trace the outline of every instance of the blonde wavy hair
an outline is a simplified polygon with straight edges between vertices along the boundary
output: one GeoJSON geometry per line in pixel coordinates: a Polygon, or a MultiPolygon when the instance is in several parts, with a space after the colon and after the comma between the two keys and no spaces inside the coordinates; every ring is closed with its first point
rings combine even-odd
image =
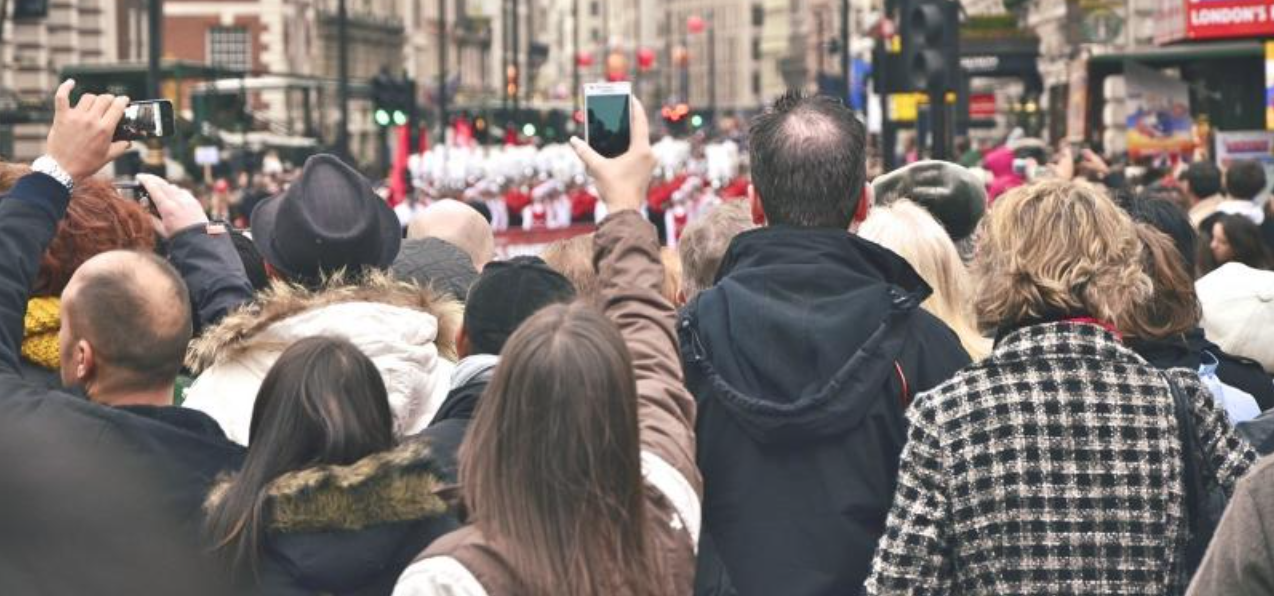
{"type": "Polygon", "coordinates": [[[883,206],[874,206],[858,231],[859,236],[888,248],[908,262],[933,290],[932,294],[921,306],[948,325],[959,337],[963,346],[973,360],[980,360],[990,353],[991,341],[980,333],[974,323],[972,304],[972,286],[969,275],[952,240],[944,229],[928,211],[905,198],[883,206]]]}
{"type": "Polygon", "coordinates": [[[1152,282],[1143,270],[1142,245],[1132,219],[1101,190],[1085,182],[1047,180],[1011,190],[995,202],[979,226],[980,236],[972,269],[978,290],[974,305],[982,329],[992,329],[1054,314],[1083,314],[1121,326],[1138,302],[1149,299],[1152,293],[1152,282]]]}

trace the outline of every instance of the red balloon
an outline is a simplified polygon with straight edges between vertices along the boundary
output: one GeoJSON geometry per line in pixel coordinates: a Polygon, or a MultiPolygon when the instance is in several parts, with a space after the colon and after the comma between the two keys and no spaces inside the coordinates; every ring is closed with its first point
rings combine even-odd
{"type": "Polygon", "coordinates": [[[693,15],[687,18],[687,29],[692,34],[697,34],[703,32],[706,26],[706,24],[703,18],[697,15],[693,15]]]}
{"type": "Polygon", "coordinates": [[[637,52],[637,60],[639,68],[643,71],[649,70],[653,67],[656,60],[656,55],[655,51],[649,48],[640,48],[637,52]]]}
{"type": "Polygon", "coordinates": [[[590,52],[585,51],[581,51],[577,53],[576,59],[577,63],[580,67],[588,67],[592,65],[594,61],[593,56],[590,52]]]}

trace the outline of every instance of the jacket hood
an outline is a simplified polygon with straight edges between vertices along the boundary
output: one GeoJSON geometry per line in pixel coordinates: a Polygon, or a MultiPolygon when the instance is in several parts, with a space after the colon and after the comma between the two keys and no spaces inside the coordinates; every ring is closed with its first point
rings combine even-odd
{"type": "Polygon", "coordinates": [[[1196,328],[1186,333],[1170,337],[1149,339],[1126,337],[1123,343],[1149,362],[1159,369],[1184,368],[1197,371],[1202,363],[1202,353],[1206,350],[1216,350],[1215,345],[1207,341],[1201,328],[1196,328]]]}
{"type": "Polygon", "coordinates": [[[186,366],[196,375],[218,362],[229,359],[254,347],[263,333],[274,324],[307,311],[338,304],[356,302],[385,304],[423,312],[437,319],[437,330],[434,340],[440,354],[449,360],[456,360],[455,341],[462,317],[462,307],[459,302],[410,282],[399,281],[386,272],[374,271],[362,276],[338,275],[328,278],[320,288],[312,289],[276,280],[268,290],[258,295],[255,301],[223,319],[217,326],[207,330],[191,344],[186,357],[186,366]]]}
{"type": "Polygon", "coordinates": [[[452,375],[452,389],[434,417],[433,423],[451,419],[472,420],[479,399],[492,378],[500,357],[492,355],[474,355],[461,360],[452,375]]]}
{"type": "Polygon", "coordinates": [[[897,374],[894,363],[904,343],[906,324],[932,290],[902,258],[878,245],[839,230],[779,227],[752,230],[735,238],[721,265],[716,286],[700,294],[683,312],[681,327],[683,359],[698,372],[739,424],[758,441],[808,440],[841,432],[856,425],[863,414],[875,404],[888,377],[897,374]]]}
{"type": "MultiPolygon", "coordinates": [[[[421,524],[442,522],[450,529],[446,504],[434,492],[440,485],[429,448],[424,441],[408,441],[389,451],[374,454],[347,466],[319,466],[282,475],[269,485],[266,498],[269,517],[267,552],[298,582],[315,590],[343,592],[366,584],[385,570],[390,561],[417,554],[400,552],[406,544],[419,551],[421,524]]],[[[213,488],[204,506],[210,507],[220,501],[234,476],[223,476],[213,488]]]]}
{"type": "Polygon", "coordinates": [[[454,336],[460,320],[459,304],[413,285],[378,274],[361,279],[354,286],[335,279],[318,292],[291,285],[276,285],[255,304],[236,312],[195,342],[188,355],[188,364],[199,376],[187,391],[184,406],[205,412],[218,422],[231,440],[247,445],[253,406],[261,384],[272,365],[286,348],[302,338],[321,336],[341,337],[352,342],[372,360],[384,379],[394,417],[396,435],[402,437],[417,433],[429,423],[449,391],[454,355],[454,336]]]}

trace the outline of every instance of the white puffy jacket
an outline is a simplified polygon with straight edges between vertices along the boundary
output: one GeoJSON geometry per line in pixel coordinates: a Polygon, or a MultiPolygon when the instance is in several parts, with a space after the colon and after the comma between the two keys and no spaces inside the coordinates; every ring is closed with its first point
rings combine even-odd
{"type": "Polygon", "coordinates": [[[266,373],[286,348],[299,339],[318,336],[341,337],[352,342],[374,361],[385,382],[398,436],[413,434],[427,426],[446,397],[454,364],[454,330],[460,317],[458,304],[434,298],[426,291],[378,276],[359,286],[330,287],[314,293],[297,287],[276,287],[253,306],[232,315],[193,344],[187,363],[199,376],[186,392],[183,406],[202,411],[218,421],[230,439],[247,446],[254,401],[266,373]]]}

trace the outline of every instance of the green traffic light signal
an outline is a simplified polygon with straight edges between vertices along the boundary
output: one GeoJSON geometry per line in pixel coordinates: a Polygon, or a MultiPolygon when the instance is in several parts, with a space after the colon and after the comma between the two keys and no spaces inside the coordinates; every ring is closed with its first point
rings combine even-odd
{"type": "Polygon", "coordinates": [[[377,125],[384,127],[390,125],[391,118],[388,110],[382,109],[377,109],[374,114],[374,119],[377,125]]]}
{"type": "Polygon", "coordinates": [[[393,114],[393,121],[395,125],[400,126],[406,125],[408,123],[408,119],[407,115],[404,111],[400,110],[395,110],[393,114]]]}
{"type": "Polygon", "coordinates": [[[704,121],[703,116],[696,114],[691,117],[690,122],[693,128],[699,128],[703,125],[704,121]]]}

